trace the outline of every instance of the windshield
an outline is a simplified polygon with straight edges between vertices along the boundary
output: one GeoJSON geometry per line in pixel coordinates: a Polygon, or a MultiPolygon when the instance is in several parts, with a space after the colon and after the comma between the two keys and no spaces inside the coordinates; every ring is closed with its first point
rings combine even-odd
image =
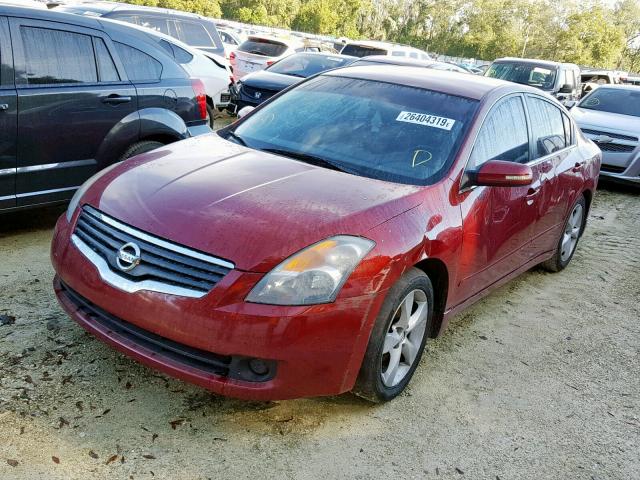
{"type": "Polygon", "coordinates": [[[579,107],[586,109],[608,112],[632,116],[640,117],[640,90],[605,88],[601,87],[594,90],[580,102],[579,107]]]}
{"type": "Polygon", "coordinates": [[[330,164],[339,169],[356,175],[400,183],[422,185],[433,183],[444,176],[453,160],[477,107],[477,101],[423,89],[374,81],[323,75],[303,83],[266,105],[239,125],[234,132],[249,147],[264,150],[275,150],[295,153],[291,157],[309,156],[318,159],[315,163],[330,164]]]}
{"type": "Polygon", "coordinates": [[[519,63],[505,63],[501,62],[492,64],[485,75],[491,77],[539,88],[545,90],[550,90],[554,87],[556,76],[556,69],[549,67],[540,65],[519,63]]]}
{"type": "Polygon", "coordinates": [[[296,54],[284,58],[267,69],[271,72],[305,78],[324,71],[344,66],[356,59],[350,58],[344,58],[327,55],[301,54],[296,54]]]}

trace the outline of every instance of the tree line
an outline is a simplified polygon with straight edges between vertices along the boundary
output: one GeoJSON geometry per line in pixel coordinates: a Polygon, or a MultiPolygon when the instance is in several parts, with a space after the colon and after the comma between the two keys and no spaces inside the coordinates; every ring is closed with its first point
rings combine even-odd
{"type": "Polygon", "coordinates": [[[539,0],[124,0],[135,4],[171,8],[258,25],[297,30],[311,33],[399,42],[439,54],[488,60],[505,56],[540,58],[603,68],[613,68],[635,71],[640,70],[640,0],[620,0],[613,5],[603,3],[599,0],[569,1],[539,0]]]}

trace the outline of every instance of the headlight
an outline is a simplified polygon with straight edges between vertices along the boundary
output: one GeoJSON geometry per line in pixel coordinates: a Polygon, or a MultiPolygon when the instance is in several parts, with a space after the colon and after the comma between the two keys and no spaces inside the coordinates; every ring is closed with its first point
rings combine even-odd
{"type": "Polygon", "coordinates": [[[116,162],[110,166],[98,172],[91,177],[87,180],[77,189],[70,202],[67,209],[66,214],[67,221],[71,222],[70,221],[82,197],[91,186],[96,181],[101,177],[110,171],[122,162],[116,162]]]}
{"type": "Polygon", "coordinates": [[[279,305],[308,305],[332,302],[336,297],[340,289],[350,274],[364,257],[376,244],[372,241],[361,237],[345,236],[335,236],[310,246],[293,255],[276,267],[261,280],[252,290],[246,298],[248,302],[279,305]]]}

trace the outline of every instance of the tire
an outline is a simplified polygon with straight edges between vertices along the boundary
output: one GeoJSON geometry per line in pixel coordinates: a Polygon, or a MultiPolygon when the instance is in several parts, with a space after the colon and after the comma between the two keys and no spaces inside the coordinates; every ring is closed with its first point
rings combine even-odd
{"type": "Polygon", "coordinates": [[[126,150],[120,158],[120,161],[126,160],[134,156],[151,151],[164,145],[163,143],[155,141],[141,141],[133,144],[126,150]]]}
{"type": "Polygon", "coordinates": [[[352,392],[372,402],[378,403],[391,400],[400,394],[408,384],[420,361],[429,334],[433,316],[434,294],[432,284],[428,276],[416,268],[412,268],[390,289],[375,322],[357,380],[352,392]],[[411,312],[410,319],[416,316],[416,323],[412,326],[410,321],[403,321],[403,305],[406,300],[411,302],[411,312]],[[398,368],[393,376],[394,358],[397,358],[398,368]],[[413,360],[408,362],[407,354],[413,356],[413,360]],[[410,294],[414,294],[412,300],[407,300],[410,294]]]}
{"type": "Polygon", "coordinates": [[[559,272],[568,266],[576,250],[579,239],[582,234],[584,228],[587,211],[586,206],[586,201],[584,195],[581,195],[572,208],[565,222],[556,250],[551,258],[541,264],[544,269],[551,272],[559,272]],[[570,245],[565,245],[566,240],[570,242],[570,245]]]}

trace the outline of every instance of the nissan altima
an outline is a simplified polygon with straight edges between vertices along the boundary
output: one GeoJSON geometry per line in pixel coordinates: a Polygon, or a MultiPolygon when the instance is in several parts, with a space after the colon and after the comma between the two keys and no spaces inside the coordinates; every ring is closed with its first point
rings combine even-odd
{"type": "Polygon", "coordinates": [[[223,130],[160,148],[104,170],[82,186],[57,224],[52,246],[52,261],[57,273],[53,287],[62,306],[81,326],[115,348],[149,366],[221,394],[249,399],[275,399],[338,394],[349,390],[375,402],[393,399],[405,389],[419,363],[427,340],[442,333],[453,316],[500,285],[539,263],[552,272],[568,266],[584,228],[597,183],[601,151],[579,131],[560,103],[536,89],[494,79],[407,67],[361,66],[334,70],[311,78],[267,102],[223,130]]]}

